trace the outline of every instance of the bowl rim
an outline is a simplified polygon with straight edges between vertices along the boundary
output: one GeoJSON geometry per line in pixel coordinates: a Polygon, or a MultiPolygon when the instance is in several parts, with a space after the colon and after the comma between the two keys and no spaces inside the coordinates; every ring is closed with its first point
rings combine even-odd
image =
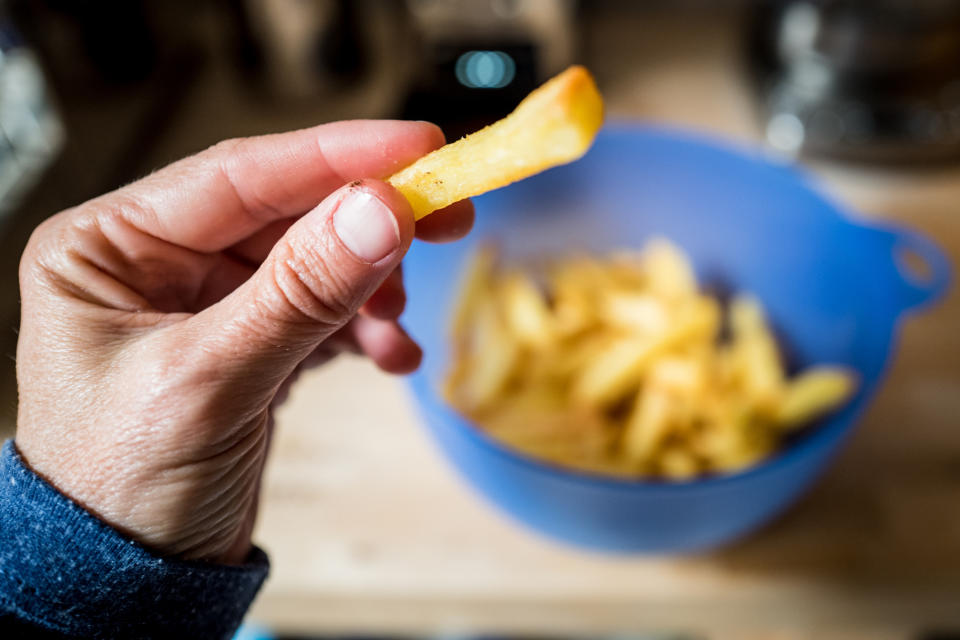
{"type": "MultiPolygon", "coordinates": [[[[466,432],[468,438],[485,450],[525,469],[548,475],[558,480],[624,491],[642,490],[670,494],[726,487],[744,481],[748,481],[794,463],[825,443],[845,437],[857,424],[888,372],[896,345],[899,326],[903,319],[902,309],[892,315],[890,324],[875,329],[887,335],[887,349],[869,385],[864,386],[863,372],[855,371],[860,377],[860,386],[847,404],[807,427],[809,431],[796,442],[777,451],[765,459],[742,470],[729,473],[702,475],[689,480],[673,480],[662,478],[618,476],[568,467],[529,455],[500,442],[445,403],[422,368],[408,378],[408,386],[416,405],[433,432],[445,427],[466,432]]],[[[624,120],[611,120],[604,124],[599,136],[624,135],[655,136],[726,153],[753,164],[780,171],[827,206],[844,224],[863,229],[884,229],[879,225],[873,224],[837,202],[819,189],[817,181],[801,167],[777,161],[777,156],[765,154],[760,147],[709,132],[695,131],[674,126],[624,120]]]]}

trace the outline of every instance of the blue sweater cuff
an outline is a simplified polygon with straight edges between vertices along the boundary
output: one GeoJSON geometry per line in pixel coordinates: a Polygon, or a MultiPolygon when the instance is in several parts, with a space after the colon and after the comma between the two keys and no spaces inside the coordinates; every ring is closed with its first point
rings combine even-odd
{"type": "Polygon", "coordinates": [[[255,547],[244,565],[230,566],[163,558],[127,538],[82,508],[29,469],[10,440],[6,441],[0,454],[0,617],[21,621],[59,634],[95,638],[139,637],[158,638],[229,638],[236,629],[268,573],[268,561],[263,551],[255,547]]]}

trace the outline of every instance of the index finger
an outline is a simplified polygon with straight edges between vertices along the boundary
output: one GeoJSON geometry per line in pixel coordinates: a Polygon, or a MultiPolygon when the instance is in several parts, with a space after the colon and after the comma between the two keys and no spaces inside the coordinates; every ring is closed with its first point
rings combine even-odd
{"type": "Polygon", "coordinates": [[[123,218],[138,228],[158,238],[196,251],[211,252],[226,248],[277,220],[302,214],[311,209],[338,187],[355,179],[386,177],[443,144],[444,136],[437,126],[425,122],[365,120],[332,123],[292,132],[225,141],[195,155],[179,161],[119,190],[96,199],[92,204],[117,210],[123,218]]]}

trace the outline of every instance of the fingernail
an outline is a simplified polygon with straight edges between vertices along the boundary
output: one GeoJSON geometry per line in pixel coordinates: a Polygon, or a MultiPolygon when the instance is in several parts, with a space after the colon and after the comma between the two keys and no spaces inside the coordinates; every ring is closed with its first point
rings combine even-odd
{"type": "Polygon", "coordinates": [[[376,263],[392,254],[400,245],[399,229],[393,214],[379,198],[365,191],[353,190],[348,193],[334,214],[333,223],[335,231],[345,246],[359,259],[369,263],[376,263]]]}

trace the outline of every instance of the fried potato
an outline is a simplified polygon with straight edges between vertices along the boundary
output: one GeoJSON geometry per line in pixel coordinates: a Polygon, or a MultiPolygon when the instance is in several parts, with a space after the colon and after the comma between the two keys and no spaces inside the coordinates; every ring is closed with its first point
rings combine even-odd
{"type": "Polygon", "coordinates": [[[744,391],[757,410],[767,416],[775,414],[783,396],[785,385],[785,376],[776,342],[767,325],[764,312],[759,302],[751,297],[742,296],[733,300],[730,309],[730,323],[733,339],[734,375],[739,378],[744,391]]]}
{"type": "Polygon", "coordinates": [[[660,470],[663,476],[671,480],[680,481],[691,479],[699,475],[701,469],[701,465],[695,456],[687,449],[680,446],[672,446],[664,450],[660,456],[658,461],[660,470]]]}
{"type": "Polygon", "coordinates": [[[776,421],[782,428],[793,429],[806,423],[835,408],[851,395],[854,389],[854,378],[848,371],[836,368],[824,367],[814,367],[802,373],[790,382],[776,413],[776,421]]]}
{"type": "Polygon", "coordinates": [[[772,456],[786,434],[843,403],[854,392],[855,378],[841,368],[818,365],[789,380],[762,305],[750,296],[737,296],[726,311],[729,337],[722,333],[725,312],[717,300],[699,291],[691,264],[678,248],[659,238],[637,253],[618,252],[606,258],[572,256],[547,267],[543,281],[516,268],[496,269],[494,253],[488,248],[471,263],[454,320],[454,363],[447,379],[447,397],[454,406],[492,436],[523,453],[574,468],[620,476],[657,476],[681,482],[708,473],[734,473],[772,456]]]}
{"type": "Polygon", "coordinates": [[[530,347],[543,348],[550,345],[554,340],[553,319],[544,296],[529,277],[516,269],[502,279],[500,290],[501,302],[507,325],[519,342],[530,347]]]}
{"type": "Polygon", "coordinates": [[[581,464],[601,461],[608,452],[614,433],[599,415],[564,411],[536,412],[526,411],[522,405],[508,405],[485,418],[488,431],[491,435],[520,449],[557,462],[573,462],[581,464]]]}
{"type": "Polygon", "coordinates": [[[697,397],[705,393],[708,383],[708,372],[704,361],[695,357],[675,355],[668,355],[658,360],[651,368],[647,382],[649,386],[671,394],[690,397],[697,397]]]}
{"type": "Polygon", "coordinates": [[[633,408],[626,422],[623,435],[623,447],[625,455],[634,462],[649,462],[658,447],[668,437],[671,427],[671,400],[667,394],[654,390],[647,390],[638,394],[633,408]]]}
{"type": "Polygon", "coordinates": [[[719,327],[719,310],[715,301],[705,297],[700,297],[688,301],[674,316],[665,331],[650,336],[632,335],[610,344],[606,350],[590,361],[573,381],[572,393],[574,400],[590,406],[609,406],[620,400],[639,385],[643,376],[651,364],[658,358],[690,340],[707,337],[712,339],[719,327]]]}
{"type": "Polygon", "coordinates": [[[472,411],[484,408],[498,399],[515,371],[521,354],[519,346],[505,326],[494,300],[489,298],[480,305],[475,314],[463,347],[464,357],[462,362],[453,373],[447,386],[447,395],[454,405],[465,407],[472,411]]]}
{"type": "Polygon", "coordinates": [[[662,238],[655,238],[648,242],[641,256],[640,263],[647,280],[650,291],[656,295],[668,300],[682,299],[697,293],[697,281],[692,267],[688,259],[676,246],[662,238]]]}
{"type": "Polygon", "coordinates": [[[631,292],[616,290],[604,296],[600,309],[601,318],[606,323],[616,328],[631,331],[635,331],[640,334],[651,335],[662,333],[667,330],[670,320],[670,312],[663,300],[649,293],[631,292]]]}
{"type": "Polygon", "coordinates": [[[583,66],[572,66],[529,94],[514,111],[498,122],[426,155],[387,179],[410,201],[416,220],[457,201],[498,188],[540,172],[551,167],[576,160],[586,152],[603,122],[603,101],[589,72],[583,66]]]}
{"type": "Polygon", "coordinates": [[[494,268],[496,260],[496,250],[491,246],[483,246],[473,254],[462,276],[458,287],[459,295],[454,307],[455,311],[451,324],[451,335],[463,335],[471,316],[475,314],[477,310],[490,296],[494,278],[494,268]]]}
{"type": "Polygon", "coordinates": [[[579,257],[566,260],[550,269],[548,275],[548,283],[553,295],[553,308],[556,320],[556,331],[563,336],[571,336],[589,330],[597,323],[598,293],[606,288],[603,284],[605,273],[601,266],[591,259],[579,257]]]}
{"type": "Polygon", "coordinates": [[[769,456],[775,450],[775,437],[769,429],[748,420],[739,423],[726,428],[718,438],[720,446],[707,459],[711,469],[718,472],[736,472],[751,466],[769,456]]]}
{"type": "Polygon", "coordinates": [[[608,406],[621,399],[639,386],[644,370],[667,345],[667,341],[640,337],[630,336],[613,342],[586,363],[583,369],[575,375],[572,388],[572,397],[581,404],[588,406],[608,406]]]}

